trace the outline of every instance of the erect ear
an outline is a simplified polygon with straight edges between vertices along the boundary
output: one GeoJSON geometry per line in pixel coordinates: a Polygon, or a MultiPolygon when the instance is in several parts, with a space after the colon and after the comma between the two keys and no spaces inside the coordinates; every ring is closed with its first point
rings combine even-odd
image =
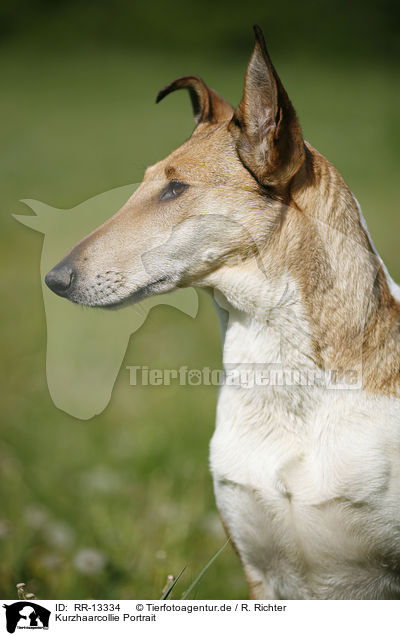
{"type": "Polygon", "coordinates": [[[256,39],[254,50],[246,72],[244,92],[242,100],[235,112],[229,127],[235,141],[239,155],[244,164],[263,185],[285,185],[297,171],[304,160],[305,153],[301,129],[295,111],[270,59],[261,29],[256,25],[254,28],[256,39]]]}
{"type": "Polygon", "coordinates": [[[202,79],[196,76],[185,76],[175,80],[160,90],[156,98],[156,103],[160,102],[166,95],[179,89],[185,88],[189,90],[195,120],[197,124],[204,123],[215,123],[229,120],[233,116],[234,110],[231,106],[212,89],[205,84],[202,79]]]}

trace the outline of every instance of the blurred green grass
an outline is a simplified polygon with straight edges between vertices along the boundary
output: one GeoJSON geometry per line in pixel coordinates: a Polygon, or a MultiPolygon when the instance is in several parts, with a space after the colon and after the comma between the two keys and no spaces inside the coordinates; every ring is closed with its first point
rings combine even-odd
{"type": "MultiPolygon", "coordinates": [[[[211,387],[131,387],[126,364],[146,365],[157,368],[221,366],[221,349],[218,323],[210,300],[201,293],[199,316],[194,320],[168,307],[155,307],[144,325],[131,339],[111,401],[104,413],[90,421],[81,422],[57,410],[48,396],[45,374],[45,324],[39,275],[42,236],[15,223],[10,213],[27,211],[18,201],[26,197],[43,200],[56,207],[69,208],[95,194],[120,185],[140,181],[145,167],[167,154],[190,134],[193,125],[187,95],[175,94],[156,108],[153,100],[158,89],[176,76],[197,73],[235,105],[240,98],[247,59],[210,58],[196,53],[143,53],[92,44],[51,51],[12,40],[1,45],[0,74],[2,79],[0,172],[2,183],[1,245],[3,318],[2,327],[2,421],[0,447],[0,597],[15,597],[15,584],[23,580],[41,598],[158,598],[169,574],[188,566],[174,593],[177,599],[225,540],[215,508],[207,456],[213,429],[217,391],[211,387]],[[89,547],[104,559],[104,567],[86,564],[81,551],[89,547]]],[[[365,63],[345,58],[327,64],[315,57],[285,55],[282,59],[270,51],[302,121],[305,137],[334,163],[349,183],[362,206],[374,241],[394,277],[400,278],[398,194],[400,92],[396,67],[378,61],[365,63]]],[[[227,547],[197,588],[197,598],[242,598],[248,594],[237,556],[227,547]]]]}

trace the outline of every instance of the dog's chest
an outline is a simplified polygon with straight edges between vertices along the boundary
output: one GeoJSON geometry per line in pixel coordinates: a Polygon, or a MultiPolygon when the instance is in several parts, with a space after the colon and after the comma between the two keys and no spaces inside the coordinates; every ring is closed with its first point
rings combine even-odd
{"type": "MultiPolygon", "coordinates": [[[[400,540],[398,503],[400,494],[400,438],[398,428],[387,426],[383,418],[379,427],[372,426],[357,400],[351,398],[346,406],[340,410],[332,404],[332,410],[321,408],[305,420],[286,411],[283,403],[272,404],[258,389],[240,389],[225,386],[220,393],[216,430],[211,443],[211,462],[218,508],[248,572],[259,578],[271,597],[311,598],[321,595],[352,595],[352,591],[342,591],[334,585],[333,581],[352,580],[360,573],[352,570],[351,563],[363,563],[368,553],[375,554],[379,562],[384,562],[400,540]],[[325,571],[333,577],[330,592],[319,589],[320,574],[325,571]],[[345,419],[353,409],[354,416],[345,419]]],[[[390,557],[386,567],[390,569],[390,557]]]]}
{"type": "Polygon", "coordinates": [[[276,291],[277,303],[271,305],[271,298],[260,298],[253,306],[275,306],[263,319],[230,308],[224,336],[224,365],[230,380],[221,388],[218,400],[216,429],[211,442],[210,457],[217,505],[250,579],[260,587],[263,598],[388,598],[400,593],[399,569],[400,553],[400,401],[389,397],[368,395],[360,389],[335,390],[311,381],[296,383],[299,371],[320,371],[313,365],[308,323],[291,281],[287,281],[282,289],[276,291]],[[251,386],[253,377],[249,371],[267,370],[266,379],[251,386]],[[273,372],[280,370],[288,372],[289,382],[273,372]],[[290,305],[280,300],[287,297],[290,289],[290,305]]]}

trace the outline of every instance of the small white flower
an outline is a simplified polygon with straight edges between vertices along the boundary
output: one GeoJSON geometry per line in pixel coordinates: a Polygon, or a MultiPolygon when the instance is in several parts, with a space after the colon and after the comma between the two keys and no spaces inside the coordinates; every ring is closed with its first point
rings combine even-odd
{"type": "Polygon", "coordinates": [[[159,550],[155,553],[155,557],[160,560],[165,560],[167,557],[167,553],[163,550],[159,550]]]}
{"type": "Polygon", "coordinates": [[[73,531],[67,523],[61,522],[54,522],[47,524],[45,530],[45,535],[47,540],[49,544],[56,548],[66,548],[70,547],[73,543],[74,539],[74,535],[73,531]]]}
{"type": "Polygon", "coordinates": [[[78,551],[75,556],[73,562],[76,569],[81,572],[85,574],[94,574],[98,573],[102,571],[105,565],[105,559],[101,552],[95,549],[91,548],[86,548],[78,551]]]}
{"type": "Polygon", "coordinates": [[[41,506],[31,505],[26,508],[24,514],[27,525],[34,529],[39,529],[43,527],[47,521],[49,516],[47,511],[41,506]]]}

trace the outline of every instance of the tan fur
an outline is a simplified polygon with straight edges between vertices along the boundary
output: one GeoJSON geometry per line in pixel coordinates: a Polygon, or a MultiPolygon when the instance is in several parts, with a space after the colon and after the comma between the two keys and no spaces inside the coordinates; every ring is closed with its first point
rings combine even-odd
{"type": "MultiPolygon", "coordinates": [[[[391,294],[382,267],[372,249],[365,231],[360,223],[357,205],[349,189],[333,166],[314,149],[308,145],[307,164],[290,185],[294,204],[286,221],[288,225],[285,250],[280,253],[281,259],[289,263],[290,270],[299,282],[308,311],[316,362],[325,369],[354,369],[361,364],[363,375],[363,385],[368,391],[399,396],[400,382],[399,368],[400,360],[400,305],[391,294]],[[354,298],[363,295],[370,300],[367,307],[354,302],[354,298]],[[339,267],[339,272],[332,271],[335,265],[339,267]]],[[[277,257],[279,252],[274,250],[277,257]]]]}

